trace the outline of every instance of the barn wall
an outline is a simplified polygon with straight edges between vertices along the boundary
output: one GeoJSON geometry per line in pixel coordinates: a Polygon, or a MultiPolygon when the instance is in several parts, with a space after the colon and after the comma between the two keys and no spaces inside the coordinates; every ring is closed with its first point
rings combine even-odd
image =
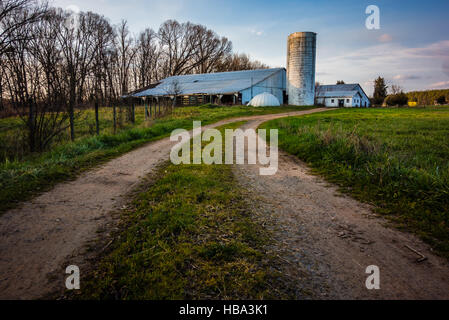
{"type": "Polygon", "coordinates": [[[360,93],[362,97],[361,101],[362,99],[362,103],[361,106],[364,107],[366,102],[366,107],[370,107],[370,101],[368,97],[364,94],[363,93],[363,92],[360,93]]]}
{"type": "Polygon", "coordinates": [[[338,99],[336,98],[317,98],[317,104],[326,106],[327,107],[338,107],[338,99]],[[334,102],[331,101],[333,100],[334,102]]]}
{"type": "Polygon", "coordinates": [[[344,107],[354,107],[353,98],[344,97],[340,98],[317,98],[317,102],[318,104],[322,104],[327,107],[339,107],[339,102],[337,102],[341,99],[344,99],[344,107]],[[346,101],[349,99],[349,102],[346,101]],[[333,99],[333,103],[332,101],[333,99]]]}
{"type": "Polygon", "coordinates": [[[344,98],[345,103],[344,106],[346,108],[350,108],[354,107],[353,98],[344,98]]]}
{"type": "Polygon", "coordinates": [[[363,102],[362,98],[360,94],[358,94],[354,96],[352,100],[353,107],[361,107],[363,106],[363,102]]]}
{"type": "Polygon", "coordinates": [[[338,100],[340,99],[336,98],[326,98],[325,101],[325,106],[330,107],[339,107],[338,100]],[[333,101],[335,102],[332,102],[333,101]]]}
{"type": "Polygon", "coordinates": [[[343,99],[345,100],[344,107],[365,107],[365,103],[366,103],[366,107],[370,107],[370,103],[369,99],[364,93],[359,91],[359,94],[357,94],[353,97],[351,98],[347,97],[343,97],[321,98],[316,98],[317,104],[323,105],[327,107],[339,107],[338,101],[339,99],[343,99]],[[347,99],[349,99],[349,102],[347,102],[347,99]],[[334,102],[331,101],[334,100],[334,102]]]}
{"type": "Polygon", "coordinates": [[[257,95],[265,92],[270,93],[277,97],[281,104],[284,104],[283,97],[283,93],[286,89],[286,74],[285,70],[281,70],[263,81],[253,86],[253,90],[250,88],[241,91],[242,97],[242,103],[246,105],[251,99],[257,95]],[[250,95],[252,90],[252,96],[250,95]]]}
{"type": "Polygon", "coordinates": [[[358,89],[358,91],[361,97],[361,103],[359,104],[361,107],[365,107],[366,104],[366,107],[370,107],[370,101],[368,95],[367,97],[363,90],[359,84],[358,89]]]}

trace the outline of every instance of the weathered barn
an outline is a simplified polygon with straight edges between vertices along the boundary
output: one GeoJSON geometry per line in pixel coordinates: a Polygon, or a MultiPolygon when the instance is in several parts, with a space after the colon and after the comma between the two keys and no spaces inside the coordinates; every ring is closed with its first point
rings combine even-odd
{"type": "Polygon", "coordinates": [[[327,107],[370,107],[370,101],[363,89],[359,84],[340,84],[336,85],[323,85],[317,86],[316,91],[316,105],[323,105],[327,107]]]}
{"type": "Polygon", "coordinates": [[[163,97],[172,99],[176,96],[178,100],[177,105],[196,105],[204,103],[233,104],[246,104],[254,97],[261,93],[267,92],[277,97],[279,101],[283,104],[285,100],[286,92],[286,71],[283,67],[282,68],[268,69],[201,74],[175,76],[164,79],[150,88],[134,92],[129,95],[137,98],[150,97],[156,98],[163,97]]]}

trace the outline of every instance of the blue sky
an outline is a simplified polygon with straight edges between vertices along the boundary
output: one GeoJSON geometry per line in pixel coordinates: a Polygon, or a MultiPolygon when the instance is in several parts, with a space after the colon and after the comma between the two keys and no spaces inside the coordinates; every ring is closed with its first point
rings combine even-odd
{"type": "Polygon", "coordinates": [[[317,54],[317,81],[326,84],[335,83],[338,79],[348,82],[359,82],[370,95],[372,91],[372,80],[379,75],[384,76],[390,84],[398,84],[406,90],[449,88],[449,0],[429,0],[425,1],[407,0],[345,0],[333,1],[311,0],[239,1],[233,0],[55,0],[50,0],[51,4],[64,8],[75,5],[82,11],[90,10],[102,14],[110,19],[113,24],[118,23],[122,19],[128,20],[131,31],[137,33],[148,26],[156,30],[165,19],[176,19],[181,22],[188,21],[205,25],[233,42],[234,51],[248,53],[252,57],[274,67],[286,67],[286,43],[288,34],[299,31],[313,31],[318,33],[317,54]],[[365,26],[366,15],[365,10],[368,5],[376,5],[380,8],[381,30],[368,30],[365,26]]]}

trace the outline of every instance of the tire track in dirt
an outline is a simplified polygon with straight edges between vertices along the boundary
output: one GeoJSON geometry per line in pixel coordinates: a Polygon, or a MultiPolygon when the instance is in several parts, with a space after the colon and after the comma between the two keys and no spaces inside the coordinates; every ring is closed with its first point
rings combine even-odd
{"type": "MultiPolygon", "coordinates": [[[[169,159],[170,150],[175,143],[166,138],[142,147],[119,157],[97,168],[84,173],[75,180],[59,184],[49,191],[0,216],[0,299],[37,299],[59,291],[64,287],[65,268],[62,264],[72,261],[82,263],[87,245],[99,238],[97,231],[102,228],[107,228],[113,220],[112,213],[128,203],[127,195],[140,184],[143,178],[154,170],[159,163],[169,159]]],[[[313,109],[315,110],[292,112],[281,114],[235,118],[222,121],[202,128],[205,129],[239,121],[257,119],[264,121],[272,119],[324,111],[328,109],[313,109]]]]}
{"type": "MultiPolygon", "coordinates": [[[[259,165],[244,165],[234,166],[235,175],[254,200],[254,206],[260,215],[265,215],[276,241],[270,250],[281,255],[286,263],[282,271],[294,279],[303,278],[303,287],[297,289],[302,292],[310,292],[311,298],[336,299],[449,299],[449,266],[447,261],[433,254],[431,248],[413,235],[386,226],[387,221],[372,212],[372,208],[338,192],[337,187],[326,182],[321,178],[311,174],[308,167],[295,157],[280,151],[279,156],[279,170],[275,176],[259,176],[259,165]],[[373,264],[380,268],[380,290],[367,290],[365,284],[367,277],[366,268],[373,264]],[[420,257],[409,248],[413,249],[425,255],[428,259],[423,262],[416,262],[420,257]]],[[[265,120],[253,120],[242,127],[257,129],[265,120]]]]}

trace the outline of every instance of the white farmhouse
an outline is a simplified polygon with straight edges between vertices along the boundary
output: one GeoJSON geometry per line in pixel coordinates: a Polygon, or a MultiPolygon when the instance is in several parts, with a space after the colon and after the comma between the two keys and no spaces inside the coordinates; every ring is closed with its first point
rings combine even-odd
{"type": "Polygon", "coordinates": [[[359,84],[340,84],[336,85],[321,85],[316,87],[316,105],[323,105],[327,107],[370,107],[370,101],[368,97],[362,88],[359,84]]]}

